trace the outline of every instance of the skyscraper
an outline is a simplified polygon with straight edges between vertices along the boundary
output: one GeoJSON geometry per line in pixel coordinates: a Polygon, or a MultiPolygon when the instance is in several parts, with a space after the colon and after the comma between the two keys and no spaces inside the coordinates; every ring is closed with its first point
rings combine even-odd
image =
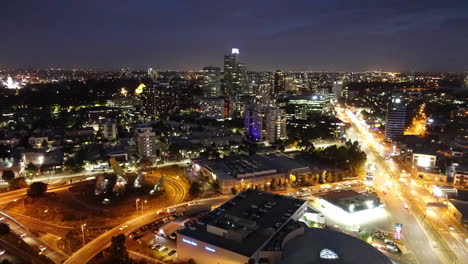
{"type": "Polygon", "coordinates": [[[385,136],[386,140],[391,141],[397,141],[401,139],[404,134],[406,115],[406,106],[402,94],[394,93],[391,98],[391,101],[388,106],[386,118],[385,136]]]}
{"type": "Polygon", "coordinates": [[[274,75],[274,84],[272,92],[273,93],[272,95],[274,96],[281,92],[285,91],[285,81],[284,77],[285,77],[283,72],[279,70],[277,70],[274,75]]]}
{"type": "Polygon", "coordinates": [[[221,96],[221,71],[219,67],[209,66],[203,68],[203,77],[204,75],[203,84],[203,92],[205,97],[216,97],[221,96]]]}
{"type": "Polygon", "coordinates": [[[341,97],[343,89],[343,82],[341,81],[334,81],[333,84],[332,91],[334,95],[335,100],[339,100],[341,97]]]}
{"type": "Polygon", "coordinates": [[[230,54],[224,55],[224,90],[227,95],[232,96],[239,96],[244,94],[246,89],[247,80],[246,71],[247,73],[247,68],[246,64],[240,63],[240,56],[239,49],[233,48],[230,54]]]}

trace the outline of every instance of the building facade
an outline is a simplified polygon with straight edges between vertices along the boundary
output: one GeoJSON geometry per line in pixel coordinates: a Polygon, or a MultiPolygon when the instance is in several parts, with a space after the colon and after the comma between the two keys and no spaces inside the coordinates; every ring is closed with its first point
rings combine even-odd
{"type": "Polygon", "coordinates": [[[219,67],[212,66],[208,66],[203,68],[203,92],[205,97],[217,97],[222,95],[221,90],[221,71],[219,67]]]}
{"type": "Polygon", "coordinates": [[[386,140],[391,141],[398,141],[402,139],[404,134],[405,125],[406,117],[406,107],[403,96],[402,94],[392,94],[391,101],[388,106],[386,117],[385,136],[386,140]]]}
{"type": "Polygon", "coordinates": [[[155,132],[152,131],[152,128],[148,127],[149,128],[137,128],[136,134],[137,138],[137,151],[139,156],[142,157],[151,157],[156,155],[156,148],[157,150],[156,141],[156,137],[155,132]]]}

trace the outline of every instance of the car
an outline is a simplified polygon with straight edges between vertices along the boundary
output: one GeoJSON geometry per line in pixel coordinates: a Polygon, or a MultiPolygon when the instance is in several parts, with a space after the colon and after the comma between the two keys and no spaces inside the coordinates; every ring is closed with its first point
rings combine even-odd
{"type": "Polygon", "coordinates": [[[122,231],[128,228],[128,225],[124,225],[120,227],[119,230],[122,231]]]}
{"type": "Polygon", "coordinates": [[[20,234],[20,238],[23,238],[27,236],[25,233],[21,233],[23,234],[20,234]]]}
{"type": "Polygon", "coordinates": [[[448,225],[448,229],[452,231],[456,230],[455,229],[452,225],[448,225]]]}
{"type": "Polygon", "coordinates": [[[44,252],[47,248],[41,245],[38,247],[41,252],[44,252]]]}
{"type": "Polygon", "coordinates": [[[187,205],[191,207],[192,206],[194,206],[198,204],[195,202],[189,202],[187,205]]]}
{"type": "Polygon", "coordinates": [[[162,252],[166,252],[170,249],[166,247],[162,250],[160,251],[162,252]]]}
{"type": "Polygon", "coordinates": [[[141,239],[142,236],[135,236],[134,235],[133,240],[137,241],[137,240],[141,239]]]}
{"type": "Polygon", "coordinates": [[[171,250],[168,254],[168,256],[171,256],[175,254],[176,252],[176,250],[171,250]]]}
{"type": "Polygon", "coordinates": [[[159,214],[163,214],[167,211],[163,210],[159,210],[155,213],[159,214]]]}
{"type": "Polygon", "coordinates": [[[0,250],[0,256],[5,254],[7,252],[4,250],[0,250]]]}
{"type": "Polygon", "coordinates": [[[0,217],[0,221],[3,221],[5,218],[4,217],[0,217]]]}
{"type": "Polygon", "coordinates": [[[404,202],[402,203],[404,208],[407,209],[409,208],[408,205],[404,202]]]}
{"type": "Polygon", "coordinates": [[[156,250],[158,250],[158,251],[162,252],[166,249],[168,249],[164,246],[162,246],[156,250]]]}
{"type": "Polygon", "coordinates": [[[176,208],[168,208],[167,211],[167,213],[172,213],[176,212],[176,208]]]}

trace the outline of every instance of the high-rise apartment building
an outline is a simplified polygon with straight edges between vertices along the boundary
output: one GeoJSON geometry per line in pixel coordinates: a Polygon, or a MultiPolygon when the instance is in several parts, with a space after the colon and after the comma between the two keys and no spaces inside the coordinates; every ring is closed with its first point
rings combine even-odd
{"type": "Polygon", "coordinates": [[[222,95],[221,90],[221,71],[219,67],[209,66],[203,68],[203,92],[205,97],[217,97],[222,95]]]}
{"type": "Polygon", "coordinates": [[[148,128],[137,128],[136,132],[137,140],[137,151],[139,156],[142,157],[146,157],[155,156],[157,147],[156,146],[156,137],[155,132],[153,132],[151,127],[146,127],[148,128]]]}
{"type": "Polygon", "coordinates": [[[248,140],[254,142],[258,141],[262,141],[263,121],[263,117],[264,115],[261,109],[260,109],[254,105],[246,105],[244,111],[244,123],[245,135],[247,139],[248,140]]]}
{"type": "Polygon", "coordinates": [[[268,142],[273,143],[277,142],[278,140],[282,140],[286,139],[286,115],[285,110],[277,107],[268,107],[265,112],[264,122],[265,132],[265,138],[268,142]]]}
{"type": "Polygon", "coordinates": [[[266,141],[273,143],[286,138],[286,114],[285,110],[277,107],[257,105],[247,105],[244,111],[244,121],[245,135],[248,141],[266,141]]]}
{"type": "Polygon", "coordinates": [[[222,120],[229,117],[230,115],[230,104],[228,99],[221,97],[217,98],[206,98],[201,100],[200,110],[201,118],[222,120]]]}
{"type": "Polygon", "coordinates": [[[386,140],[391,141],[398,141],[403,137],[404,133],[406,117],[406,106],[404,100],[403,94],[396,93],[391,95],[391,102],[389,103],[386,116],[385,135],[386,140]]]}

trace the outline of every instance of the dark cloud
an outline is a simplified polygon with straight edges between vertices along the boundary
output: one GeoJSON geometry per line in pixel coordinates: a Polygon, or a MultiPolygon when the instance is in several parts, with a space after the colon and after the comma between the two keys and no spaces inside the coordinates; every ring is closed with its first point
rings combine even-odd
{"type": "Polygon", "coordinates": [[[293,0],[289,1],[265,0],[254,1],[186,0],[159,1],[151,0],[130,1],[118,0],[77,0],[73,1],[45,0],[17,1],[3,3],[1,22],[0,66],[7,67],[35,66],[84,67],[100,67],[117,68],[125,66],[140,68],[151,66],[163,69],[199,69],[207,64],[222,65],[222,55],[232,47],[240,47],[242,59],[249,64],[249,68],[257,70],[346,70],[351,71],[381,69],[388,70],[436,70],[459,71],[468,70],[468,35],[465,30],[468,26],[468,1],[405,1],[293,0]]]}

